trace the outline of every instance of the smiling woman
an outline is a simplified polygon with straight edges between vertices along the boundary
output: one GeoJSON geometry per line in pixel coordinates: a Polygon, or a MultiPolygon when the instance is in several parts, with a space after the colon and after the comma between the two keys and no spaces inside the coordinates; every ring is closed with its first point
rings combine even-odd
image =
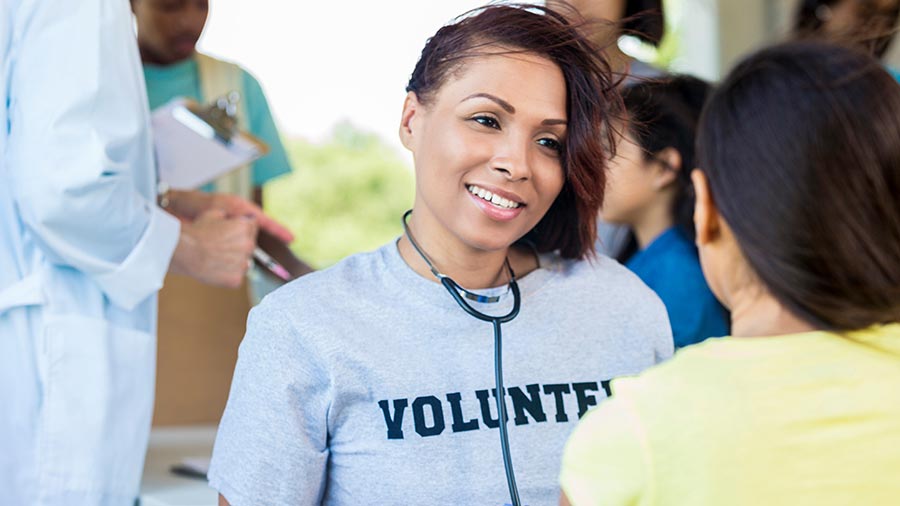
{"type": "Polygon", "coordinates": [[[373,252],[354,256],[275,291],[251,314],[226,411],[220,427],[209,478],[225,502],[239,506],[262,503],[317,504],[520,504],[511,465],[515,460],[523,503],[550,504],[557,498],[555,461],[575,421],[606,396],[609,378],[637,373],[672,354],[672,341],[664,308],[653,294],[623,267],[605,257],[592,257],[596,214],[602,200],[607,154],[602,146],[614,144],[607,121],[619,112],[620,102],[607,64],[577,28],[555,11],[533,6],[492,6],[474,11],[438,31],[425,46],[408,86],[399,128],[402,143],[415,157],[416,193],[405,235],[373,252]],[[508,343],[505,353],[508,388],[501,388],[500,323],[508,343]],[[503,439],[508,427],[509,444],[498,451],[496,428],[503,439]],[[492,347],[485,321],[493,322],[496,347],[492,347]]]}
{"type": "MultiPolygon", "coordinates": [[[[528,53],[513,56],[503,53],[499,48],[466,63],[465,71],[458,78],[447,81],[433,97],[420,99],[415,91],[410,91],[404,104],[400,132],[402,142],[414,155],[418,190],[410,226],[427,250],[440,249],[449,260],[469,258],[489,269],[502,264],[510,245],[526,235],[543,219],[561,191],[565,180],[561,157],[566,130],[566,84],[560,68],[544,57],[528,53]]],[[[513,262],[523,274],[536,267],[533,253],[513,248],[513,262]]],[[[494,286],[499,280],[472,269],[466,281],[477,288],[494,286]]],[[[401,239],[401,253],[408,249],[401,239]]]]}

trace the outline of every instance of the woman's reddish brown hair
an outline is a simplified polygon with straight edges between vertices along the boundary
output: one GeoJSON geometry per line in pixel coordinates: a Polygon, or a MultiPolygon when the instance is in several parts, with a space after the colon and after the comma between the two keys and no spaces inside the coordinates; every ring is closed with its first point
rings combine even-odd
{"type": "Polygon", "coordinates": [[[453,23],[442,28],[428,40],[406,88],[417,94],[418,101],[428,104],[446,81],[462,68],[466,59],[486,54],[497,54],[498,49],[512,53],[528,53],[547,58],[561,69],[567,85],[567,131],[561,157],[566,180],[561,192],[544,217],[523,239],[534,244],[540,253],[558,250],[564,258],[587,258],[594,253],[597,215],[603,200],[608,154],[614,149],[616,132],[609,120],[621,117],[623,106],[610,66],[601,53],[582,32],[583,26],[568,21],[578,15],[564,15],[545,6],[507,4],[482,7],[463,15],[453,23]]]}

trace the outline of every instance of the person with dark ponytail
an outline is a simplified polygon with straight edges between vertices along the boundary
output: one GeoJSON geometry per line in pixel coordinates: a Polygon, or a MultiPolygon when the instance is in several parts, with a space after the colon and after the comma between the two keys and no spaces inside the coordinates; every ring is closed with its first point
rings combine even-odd
{"type": "Polygon", "coordinates": [[[618,258],[660,296],[666,307],[672,327],[675,347],[681,347],[699,342],[709,337],[719,337],[728,334],[727,314],[708,287],[701,270],[694,240],[694,225],[692,220],[694,195],[689,173],[694,166],[694,142],[700,111],[711,88],[705,81],[689,76],[674,76],[663,79],[638,83],[622,90],[629,119],[615,158],[610,161],[610,172],[601,216],[607,222],[626,226],[632,231],[629,244],[618,258]]]}
{"type": "Polygon", "coordinates": [[[897,504],[900,491],[900,185],[900,88],[878,61],[859,49],[804,40],[762,50],[739,64],[711,96],[698,127],[698,169],[691,174],[697,194],[694,218],[702,267],[714,293],[731,311],[732,336],[705,342],[678,352],[673,359],[637,377],[612,382],[613,397],[585,417],[566,445],[561,472],[564,505],[820,506],[897,504]]]}

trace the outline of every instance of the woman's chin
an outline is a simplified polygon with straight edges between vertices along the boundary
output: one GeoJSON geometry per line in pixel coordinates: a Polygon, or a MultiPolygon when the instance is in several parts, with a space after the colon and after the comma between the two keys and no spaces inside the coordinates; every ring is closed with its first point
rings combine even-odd
{"type": "Polygon", "coordinates": [[[468,237],[463,240],[470,248],[487,253],[488,252],[505,251],[522,236],[504,235],[495,235],[486,234],[476,237],[468,237]]]}

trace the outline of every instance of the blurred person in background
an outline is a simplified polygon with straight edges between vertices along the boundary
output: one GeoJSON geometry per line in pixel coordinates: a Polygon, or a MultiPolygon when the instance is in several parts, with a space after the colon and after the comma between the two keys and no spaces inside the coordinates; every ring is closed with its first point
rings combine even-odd
{"type": "MultiPolygon", "coordinates": [[[[861,46],[872,53],[877,59],[883,59],[895,35],[900,14],[900,0],[801,0],[796,11],[793,27],[794,37],[816,37],[829,39],[835,42],[861,46]]],[[[900,81],[900,70],[888,67],[889,72],[900,81]]]]}
{"type": "MultiPolygon", "coordinates": [[[[239,128],[262,140],[269,148],[269,152],[249,166],[238,169],[207,185],[204,190],[238,195],[263,207],[263,186],[267,182],[292,170],[269,108],[268,102],[258,81],[249,73],[238,65],[198,52],[196,46],[206,24],[209,8],[209,0],[130,0],[137,27],[137,38],[151,111],[178,97],[190,98],[202,104],[207,104],[236,91],[239,97],[236,120],[239,128]]],[[[262,244],[270,250],[276,248],[281,253],[278,258],[296,277],[312,270],[307,264],[270,240],[262,244]]],[[[251,273],[251,297],[255,303],[280,283],[254,269],[251,273]]],[[[263,233],[261,242],[269,238],[263,233]]]]}
{"type": "MultiPolygon", "coordinates": [[[[625,86],[644,80],[660,77],[664,74],[662,70],[626,54],[620,47],[621,36],[635,37],[643,43],[657,48],[665,35],[665,20],[662,0],[574,0],[562,2],[557,0],[548,0],[547,4],[552,7],[566,5],[574,7],[578,14],[592,24],[589,32],[594,43],[603,50],[604,54],[625,86]]],[[[618,258],[628,245],[629,237],[629,229],[625,226],[612,224],[602,219],[598,223],[598,235],[597,250],[609,256],[618,258]]],[[[569,12],[566,8],[560,12],[569,12]]]]}
{"type": "Polygon", "coordinates": [[[209,0],[130,0],[137,26],[137,36],[150,109],[154,110],[175,98],[186,97],[205,104],[236,90],[240,95],[238,120],[244,129],[269,145],[269,153],[248,167],[227,175],[209,187],[236,194],[262,205],[262,186],[268,181],[292,170],[260,84],[248,72],[237,65],[196,51],[196,45],[204,29],[208,14],[209,0]]]}
{"type": "MultiPolygon", "coordinates": [[[[562,2],[558,0],[548,0],[547,4],[551,7],[567,4],[575,9],[581,17],[594,24],[590,27],[591,38],[604,52],[616,72],[624,76],[626,85],[640,79],[662,76],[664,72],[646,62],[637,59],[623,52],[619,42],[622,36],[636,37],[640,42],[658,48],[665,34],[665,22],[663,0],[574,0],[562,2]]],[[[566,8],[560,11],[567,12],[566,8]]]]}
{"type": "Polygon", "coordinates": [[[727,313],[711,292],[701,270],[696,246],[693,220],[694,196],[690,173],[694,165],[694,142],[701,109],[711,89],[707,82],[688,76],[673,76],[664,79],[635,83],[622,91],[628,117],[624,135],[610,164],[607,188],[601,217],[609,223],[627,226],[631,231],[629,243],[618,258],[660,296],[667,309],[676,348],[699,342],[707,338],[728,335],[727,313]]]}

